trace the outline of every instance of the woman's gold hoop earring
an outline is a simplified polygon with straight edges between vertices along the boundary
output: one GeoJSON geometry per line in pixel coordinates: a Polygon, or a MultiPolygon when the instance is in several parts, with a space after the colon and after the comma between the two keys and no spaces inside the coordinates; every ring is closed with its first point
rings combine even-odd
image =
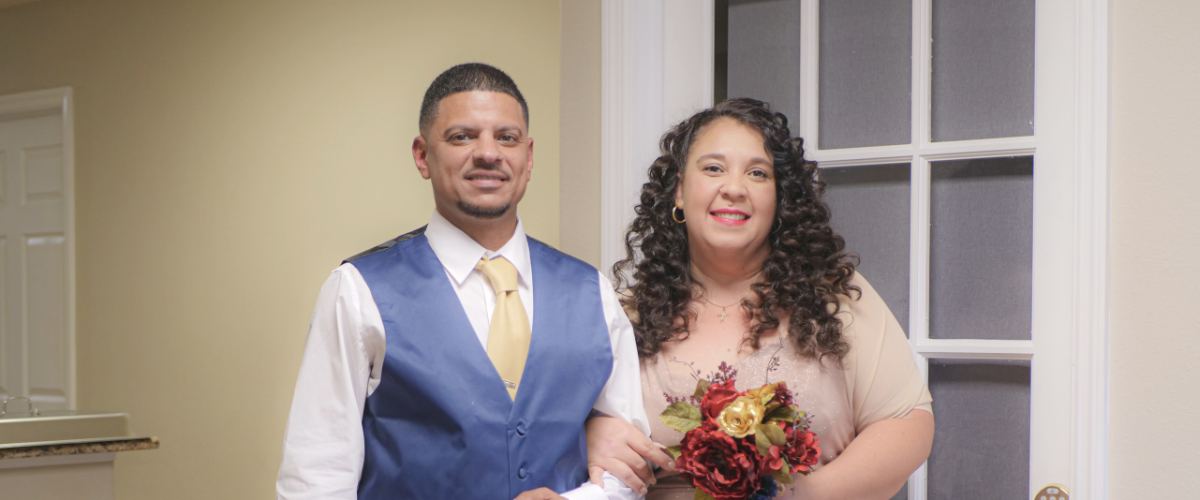
{"type": "Polygon", "coordinates": [[[686,219],[681,208],[676,206],[671,209],[671,216],[674,221],[675,222],[680,224],[685,223],[686,219]],[[679,215],[676,215],[677,211],[679,215]]]}

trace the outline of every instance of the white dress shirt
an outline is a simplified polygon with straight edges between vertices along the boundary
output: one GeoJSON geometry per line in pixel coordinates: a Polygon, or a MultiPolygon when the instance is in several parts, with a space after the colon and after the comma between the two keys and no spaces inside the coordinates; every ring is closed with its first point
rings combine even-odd
{"type": "MultiPolygon", "coordinates": [[[[386,348],[386,336],[382,319],[367,284],[353,264],[347,263],[334,270],[321,289],[310,326],[284,440],[283,455],[277,483],[277,495],[280,500],[325,499],[355,500],[364,460],[362,417],[366,400],[379,386],[386,348]]],[[[480,258],[502,256],[514,265],[518,273],[518,291],[531,323],[533,316],[533,282],[527,237],[519,218],[513,237],[496,252],[487,250],[435,211],[424,233],[446,273],[481,344],[486,348],[495,295],[488,279],[474,268],[480,258]]],[[[599,273],[600,296],[612,347],[613,371],[593,407],[596,411],[625,419],[648,435],[649,428],[642,401],[638,355],[631,325],[616,298],[609,280],[599,273]]],[[[570,500],[639,499],[643,497],[606,472],[604,489],[588,482],[562,495],[570,500]]]]}

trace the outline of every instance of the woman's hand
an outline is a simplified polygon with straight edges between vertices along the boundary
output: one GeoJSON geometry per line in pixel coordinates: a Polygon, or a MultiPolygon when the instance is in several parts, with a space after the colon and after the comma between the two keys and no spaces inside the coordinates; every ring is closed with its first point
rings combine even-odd
{"type": "Polygon", "coordinates": [[[652,484],[656,482],[654,473],[645,460],[649,460],[665,470],[674,470],[674,463],[670,455],[665,452],[661,446],[651,440],[630,424],[619,418],[600,416],[589,418],[586,425],[589,475],[592,482],[603,487],[602,476],[605,471],[614,475],[634,490],[644,494],[647,490],[647,483],[652,484]]]}

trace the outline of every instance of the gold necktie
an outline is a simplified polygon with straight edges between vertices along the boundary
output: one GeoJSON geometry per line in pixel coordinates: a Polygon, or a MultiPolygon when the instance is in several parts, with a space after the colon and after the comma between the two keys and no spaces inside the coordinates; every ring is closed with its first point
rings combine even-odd
{"type": "Polygon", "coordinates": [[[488,278],[496,293],[496,304],[490,325],[487,346],[487,352],[513,400],[519,386],[530,345],[531,331],[529,322],[518,292],[518,275],[514,266],[502,256],[489,260],[485,255],[475,267],[488,278]]]}

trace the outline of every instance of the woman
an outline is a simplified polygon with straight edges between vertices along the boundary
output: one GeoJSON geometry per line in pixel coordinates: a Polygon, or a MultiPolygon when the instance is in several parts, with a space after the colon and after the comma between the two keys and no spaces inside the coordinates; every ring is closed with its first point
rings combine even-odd
{"type": "Polygon", "coordinates": [[[823,183],[818,180],[816,165],[803,159],[802,139],[790,137],[786,118],[755,99],[734,99],[697,114],[670,130],[661,141],[662,155],[652,165],[626,242],[628,257],[613,267],[635,330],[642,363],[643,393],[657,447],[625,422],[599,417],[589,421],[589,456],[594,478],[607,469],[637,490],[650,481],[649,498],[691,499],[693,489],[677,474],[661,447],[678,444],[682,435],[654,418],[668,405],[667,398],[691,395],[698,377],[706,378],[724,362],[736,369],[739,391],[783,380],[795,394],[798,406],[810,413],[822,453],[816,470],[780,492],[783,498],[890,498],[929,454],[933,435],[932,401],[912,357],[902,329],[873,288],[855,270],[854,260],[843,252],[844,242],[829,226],[829,209],[820,199],[823,183]],[[663,466],[657,481],[647,468],[643,456],[663,466]]]}

